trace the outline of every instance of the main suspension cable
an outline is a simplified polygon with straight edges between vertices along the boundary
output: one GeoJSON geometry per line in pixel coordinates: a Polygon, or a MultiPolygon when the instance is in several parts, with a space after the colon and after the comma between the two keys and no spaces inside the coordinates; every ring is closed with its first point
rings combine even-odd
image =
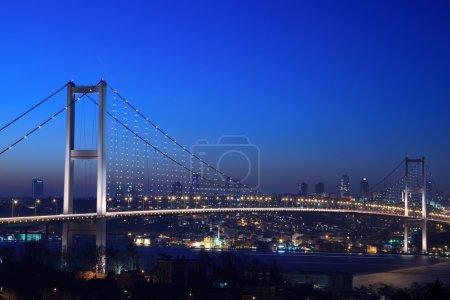
{"type": "Polygon", "coordinates": [[[372,191],[380,185],[391,176],[403,165],[404,161],[402,158],[402,161],[387,175],[372,187],[369,191],[372,191]]]}
{"type": "Polygon", "coordinates": [[[108,87],[125,103],[132,109],[141,117],[148,123],[161,133],[171,140],[175,144],[188,154],[196,159],[209,168],[220,174],[228,180],[232,181],[236,183],[241,187],[251,189],[244,184],[239,181],[241,180],[234,179],[223,172],[214,167],[196,155],[190,151],[184,146],[178,142],[173,138],[166,132],[144,115],[134,106],[110,85],[108,83],[108,87]]]}
{"type": "Polygon", "coordinates": [[[79,97],[74,100],[69,104],[63,108],[58,111],[50,117],[27,133],[24,136],[17,140],[8,147],[4,148],[0,153],[0,155],[4,154],[7,151],[11,149],[16,145],[26,139],[32,134],[34,133],[59,115],[77,102],[83,97],[87,94],[83,94],[83,95],[79,97]]]}
{"type": "Polygon", "coordinates": [[[69,83],[67,83],[60,88],[38,103],[23,113],[18,116],[8,123],[2,127],[0,128],[0,132],[7,128],[26,115],[44,103],[57,94],[66,87],[69,83]]]}
{"type": "MultiPolygon", "coordinates": [[[[204,180],[216,185],[220,186],[219,184],[207,178],[202,175],[197,173],[192,170],[171,157],[167,154],[162,151],[157,147],[152,144],[135,132],[115,116],[109,112],[105,112],[111,117],[119,124],[122,126],[147,145],[151,147],[156,151],[177,165],[191,173],[197,175],[204,180]]],[[[98,106],[98,102],[88,95],[86,95],[92,102],[98,106]]]]}

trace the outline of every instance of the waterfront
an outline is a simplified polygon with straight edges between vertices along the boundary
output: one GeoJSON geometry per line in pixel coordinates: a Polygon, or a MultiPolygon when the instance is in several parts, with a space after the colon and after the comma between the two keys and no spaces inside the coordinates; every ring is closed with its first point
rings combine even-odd
{"type": "MultiPolygon", "coordinates": [[[[450,284],[450,259],[441,257],[418,255],[372,254],[344,253],[311,253],[289,252],[280,253],[267,251],[251,250],[213,250],[166,246],[136,246],[126,242],[126,233],[119,238],[116,234],[107,236],[107,249],[114,249],[128,254],[131,246],[136,259],[136,265],[144,269],[151,269],[159,259],[175,259],[197,260],[206,254],[211,257],[217,257],[223,254],[238,257],[241,261],[249,264],[255,261],[268,265],[276,265],[282,273],[312,273],[332,274],[341,272],[353,274],[353,287],[365,285],[382,283],[398,287],[409,287],[413,282],[424,283],[431,282],[437,279],[446,284],[450,284]]],[[[0,244],[1,249],[14,248],[15,255],[19,256],[29,242],[3,240],[0,244]]],[[[46,244],[56,257],[60,257],[61,245],[60,239],[56,239],[46,244]]],[[[77,243],[82,248],[93,242],[88,239],[79,239],[77,243]]],[[[127,263],[116,261],[112,264],[123,266],[127,263]]],[[[112,269],[108,265],[110,261],[106,260],[106,269],[112,269]]],[[[127,267],[122,267],[121,271],[126,271],[127,267]]],[[[80,261],[80,266],[84,265],[80,261]]]]}

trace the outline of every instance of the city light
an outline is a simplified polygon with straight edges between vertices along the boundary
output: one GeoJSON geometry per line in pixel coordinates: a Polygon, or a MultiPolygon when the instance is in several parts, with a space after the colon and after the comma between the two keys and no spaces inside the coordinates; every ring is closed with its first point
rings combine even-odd
{"type": "Polygon", "coordinates": [[[41,201],[38,199],[36,199],[35,202],[35,217],[37,214],[37,208],[41,201]]]}
{"type": "Polygon", "coordinates": [[[54,203],[55,207],[55,213],[57,216],[58,212],[58,203],[57,199],[53,199],[52,202],[54,203]]]}

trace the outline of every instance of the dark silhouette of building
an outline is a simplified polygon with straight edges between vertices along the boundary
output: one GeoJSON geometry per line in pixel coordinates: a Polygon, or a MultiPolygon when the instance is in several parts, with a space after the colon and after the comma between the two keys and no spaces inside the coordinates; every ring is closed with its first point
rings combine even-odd
{"type": "Polygon", "coordinates": [[[369,196],[369,184],[367,178],[363,178],[360,183],[360,197],[364,199],[367,199],[369,196]]]}
{"type": "Polygon", "coordinates": [[[177,196],[182,196],[183,191],[183,187],[181,183],[178,181],[174,183],[173,182],[172,189],[172,195],[177,196]]]}
{"type": "Polygon", "coordinates": [[[162,283],[166,283],[171,284],[178,287],[186,287],[192,285],[196,279],[198,279],[196,275],[198,275],[200,270],[201,264],[199,260],[183,259],[185,258],[169,259],[158,259],[156,266],[156,274],[157,282],[162,283]]]}
{"type": "Polygon", "coordinates": [[[299,192],[300,196],[306,197],[307,195],[308,197],[308,184],[304,182],[303,181],[300,185],[299,192]]]}
{"type": "Polygon", "coordinates": [[[337,293],[347,293],[352,291],[353,285],[353,275],[349,273],[343,272],[300,272],[295,272],[283,273],[283,277],[286,281],[292,285],[297,286],[315,286],[319,290],[337,293]]]}
{"type": "Polygon", "coordinates": [[[315,193],[317,194],[321,194],[325,192],[325,187],[324,183],[320,182],[316,184],[315,187],[315,193]]]}
{"type": "Polygon", "coordinates": [[[44,182],[42,178],[33,178],[32,181],[32,194],[33,198],[39,198],[43,197],[44,193],[44,182]]]}

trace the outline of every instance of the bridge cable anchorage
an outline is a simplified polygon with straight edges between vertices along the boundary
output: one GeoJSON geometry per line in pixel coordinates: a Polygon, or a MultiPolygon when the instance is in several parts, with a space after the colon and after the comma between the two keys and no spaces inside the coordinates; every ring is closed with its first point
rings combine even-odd
{"type": "Polygon", "coordinates": [[[368,190],[370,191],[368,192],[372,191],[380,185],[391,176],[403,165],[404,161],[404,159],[402,159],[400,163],[390,172],[383,178],[368,190]]]}
{"type": "Polygon", "coordinates": [[[172,142],[197,160],[209,168],[220,174],[228,180],[238,184],[239,186],[244,188],[251,189],[251,188],[244,184],[239,181],[241,180],[234,179],[223,172],[219,170],[200,158],[196,155],[190,151],[184,146],[178,142],[173,138],[166,132],[144,115],[126,99],[111,86],[112,85],[107,84],[108,87],[127,105],[132,109],[141,117],[148,123],[161,133],[171,140],[172,142]]]}
{"type": "Polygon", "coordinates": [[[58,111],[36,127],[31,130],[22,137],[21,138],[17,140],[9,146],[5,148],[0,152],[0,156],[7,151],[11,149],[16,145],[26,139],[32,134],[34,133],[59,115],[84,97],[86,93],[79,97],[78,97],[68,105],[58,111]]]}
{"type": "MultiPolygon", "coordinates": [[[[147,141],[142,137],[138,134],[136,133],[125,124],[116,117],[109,112],[105,112],[111,117],[119,124],[129,131],[139,139],[159,153],[177,165],[186,170],[192,174],[196,174],[197,175],[204,180],[213,184],[217,186],[221,187],[221,185],[209,179],[185,166],[162,151],[157,147],[147,141]]],[[[86,95],[92,102],[98,106],[98,102],[88,95],[86,95]]]]}
{"type": "Polygon", "coordinates": [[[57,94],[62,90],[67,87],[67,85],[70,83],[67,83],[51,94],[35,105],[23,113],[18,116],[8,123],[7,124],[0,128],[0,132],[7,128],[32,111],[38,107],[43,104],[57,94]]]}

